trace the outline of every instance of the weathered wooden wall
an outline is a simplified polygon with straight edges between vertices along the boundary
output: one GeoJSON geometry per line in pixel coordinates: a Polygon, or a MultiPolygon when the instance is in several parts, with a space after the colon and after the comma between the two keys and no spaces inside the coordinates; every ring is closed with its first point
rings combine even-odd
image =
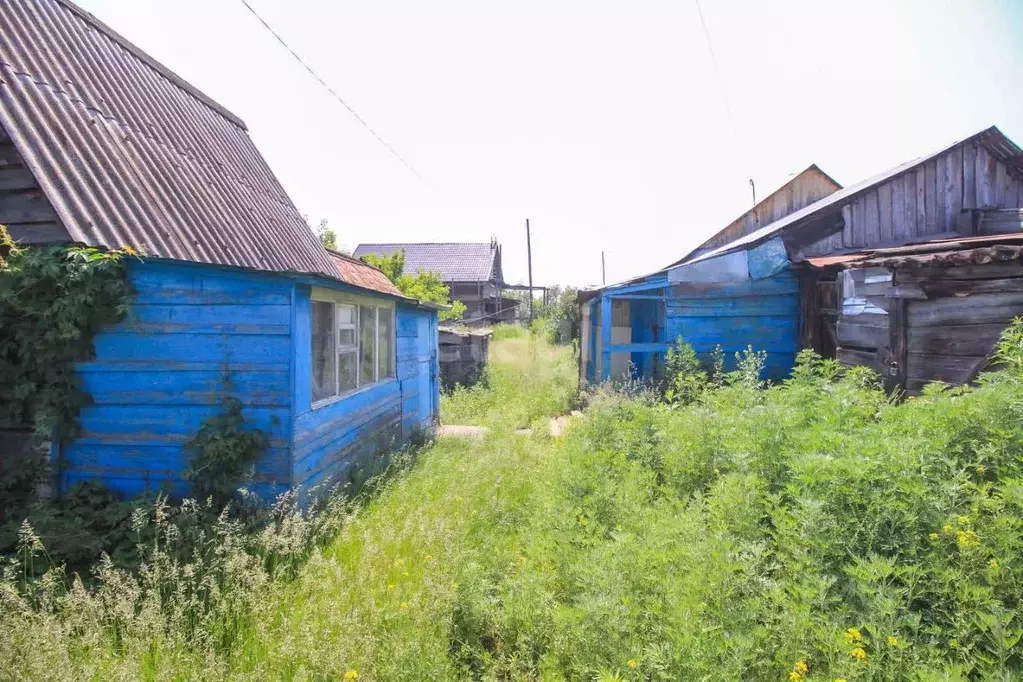
{"type": "Polygon", "coordinates": [[[900,244],[920,239],[971,233],[972,229],[963,212],[975,209],[1009,209],[1023,207],[1023,185],[979,140],[961,145],[872,187],[830,213],[825,211],[813,223],[794,228],[785,238],[792,260],[824,255],[845,249],[870,248],[900,244]]]}
{"type": "Polygon", "coordinates": [[[694,256],[724,245],[784,217],[829,195],[841,188],[836,182],[815,166],[811,166],[799,174],[780,188],[757,203],[755,207],[738,218],[694,251],[694,256]]]}
{"type": "Polygon", "coordinates": [[[59,221],[56,213],[45,196],[38,183],[2,127],[0,125],[0,225],[4,225],[15,240],[24,244],[41,243],[67,240],[67,233],[59,221]]]}
{"type": "Polygon", "coordinates": [[[129,277],[136,294],[127,320],[96,335],[94,360],[78,365],[79,375],[95,403],[81,410],[81,435],[60,449],[57,460],[61,490],[80,480],[98,478],[127,496],[168,485],[174,494],[183,495],[188,489],[181,476],[189,461],[183,445],[194,436],[204,420],[220,412],[223,397],[235,397],[243,403],[245,417],[270,436],[268,453],[257,465],[253,488],[268,497],[287,488],[290,478],[292,305],[293,284],[283,278],[196,265],[129,261],[129,277]]]}
{"type": "Polygon", "coordinates": [[[182,475],[191,455],[183,447],[206,419],[220,412],[224,397],[238,398],[252,426],[270,434],[268,453],[257,463],[252,490],[268,498],[294,485],[305,490],[373,468],[381,452],[409,438],[415,429],[435,423],[439,401],[436,313],[400,304],[396,307],[396,379],[382,382],[315,410],[311,409],[310,287],[280,276],[174,262],[129,262],[129,279],[136,293],[128,319],[95,337],[96,359],[77,366],[84,385],[95,403],[81,411],[81,435],[55,452],[61,490],[79,481],[96,477],[127,496],[168,486],[173,495],[188,494],[182,475]]]}
{"type": "Polygon", "coordinates": [[[473,385],[477,380],[488,363],[490,331],[466,332],[450,329],[439,329],[439,358],[442,387],[446,390],[458,385],[473,385]]]}
{"type": "MultiPolygon", "coordinates": [[[[396,310],[396,379],[382,382],[354,393],[338,401],[312,409],[309,389],[300,382],[295,395],[293,448],[294,484],[306,492],[324,483],[363,478],[385,465],[382,457],[387,450],[410,438],[416,430],[429,428],[436,420],[439,407],[439,382],[436,313],[399,304],[396,310]]],[[[296,300],[296,330],[304,337],[309,331],[309,292],[300,288],[296,300]]],[[[309,341],[305,338],[297,342],[296,376],[302,378],[309,376],[309,341]]]]}
{"type": "Polygon", "coordinates": [[[1023,263],[1012,261],[947,267],[866,268],[846,271],[840,279],[843,303],[838,325],[839,360],[848,365],[864,365],[882,374],[890,386],[898,386],[915,394],[931,381],[959,384],[971,381],[984,369],[1001,333],[1014,317],[1023,315],[1023,263]]]}

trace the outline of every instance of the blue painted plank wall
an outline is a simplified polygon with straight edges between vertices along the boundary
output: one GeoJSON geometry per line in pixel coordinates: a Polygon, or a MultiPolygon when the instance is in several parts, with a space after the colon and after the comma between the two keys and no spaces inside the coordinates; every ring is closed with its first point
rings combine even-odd
{"type": "Polygon", "coordinates": [[[435,421],[439,397],[439,384],[436,364],[437,332],[435,312],[399,304],[396,308],[396,378],[376,384],[337,401],[314,409],[311,405],[308,377],[311,352],[309,333],[310,300],[308,286],[297,289],[295,330],[296,375],[293,450],[293,481],[304,493],[315,492],[317,488],[361,478],[380,470],[386,463],[382,458],[387,451],[406,441],[417,427],[431,427],[435,421]]]}
{"type": "Polygon", "coordinates": [[[784,270],[764,279],[739,281],[725,284],[678,285],[671,287],[666,304],[667,341],[672,344],[680,336],[701,355],[706,356],[719,343],[725,352],[728,367],[734,366],[734,353],[752,345],[755,350],[766,350],[768,354],[765,378],[784,379],[790,374],[798,348],[799,305],[798,280],[790,270],[784,270]]]}
{"type": "Polygon", "coordinates": [[[204,420],[219,412],[224,396],[241,400],[246,418],[270,435],[270,449],[257,466],[253,489],[268,497],[286,489],[290,483],[291,391],[291,321],[294,284],[283,277],[207,266],[156,261],[131,262],[127,274],[136,294],[127,319],[95,337],[96,358],[78,366],[78,372],[93,401],[80,415],[81,436],[59,448],[57,460],[61,489],[87,478],[99,478],[122,494],[133,495],[167,486],[175,496],[188,492],[180,473],[189,465],[184,445],[196,432],[204,420]]]}

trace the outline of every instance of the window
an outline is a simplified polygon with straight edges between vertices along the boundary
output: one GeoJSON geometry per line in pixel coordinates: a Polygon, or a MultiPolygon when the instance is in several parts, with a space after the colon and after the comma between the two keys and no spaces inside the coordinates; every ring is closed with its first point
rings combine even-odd
{"type": "MultiPolygon", "coordinates": [[[[338,296],[339,300],[312,300],[311,313],[312,353],[312,400],[314,404],[381,381],[394,377],[394,312],[393,308],[338,296]]],[[[333,298],[335,294],[325,293],[323,298],[333,298]]]]}

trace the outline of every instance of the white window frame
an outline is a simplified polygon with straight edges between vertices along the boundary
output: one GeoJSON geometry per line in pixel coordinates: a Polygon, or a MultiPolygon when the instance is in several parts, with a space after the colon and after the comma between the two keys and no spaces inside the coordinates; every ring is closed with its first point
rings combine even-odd
{"type": "MultiPolygon", "coordinates": [[[[382,309],[391,311],[391,320],[390,369],[396,375],[397,325],[394,301],[318,288],[312,288],[311,301],[334,303],[334,374],[335,394],[312,402],[311,407],[315,409],[331,404],[359,392],[384,383],[397,380],[395,376],[380,378],[379,343],[379,311],[382,309]],[[373,380],[365,383],[361,380],[362,350],[362,336],[360,326],[362,306],[372,307],[374,311],[373,338],[373,380]],[[355,352],[355,387],[341,392],[340,387],[340,363],[338,359],[341,354],[355,352]],[[340,307],[353,307],[353,323],[341,323],[340,307]],[[341,344],[341,331],[352,330],[355,344],[341,344]]],[[[310,306],[310,328],[312,328],[312,310],[310,306]]],[[[312,379],[312,363],[310,363],[310,380],[312,379]]],[[[310,381],[310,392],[312,391],[312,381],[310,381]]],[[[312,348],[310,341],[310,353],[312,348]]]]}

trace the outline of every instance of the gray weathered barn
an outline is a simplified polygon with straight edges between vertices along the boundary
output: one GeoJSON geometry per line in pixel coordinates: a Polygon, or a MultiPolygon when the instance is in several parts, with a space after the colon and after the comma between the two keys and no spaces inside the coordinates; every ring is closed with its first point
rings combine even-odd
{"type": "Polygon", "coordinates": [[[727,354],[750,345],[769,351],[769,374],[784,377],[799,348],[811,347],[848,364],[866,364],[885,374],[893,384],[916,389],[929,380],[968,381],[993,347],[998,332],[1013,316],[1023,314],[1023,300],[1014,294],[1013,255],[1023,195],[1023,150],[993,127],[844,189],[837,189],[801,208],[792,204],[785,215],[757,229],[750,211],[684,259],[652,274],[581,296],[584,331],[581,375],[592,382],[629,369],[638,377],[655,376],[659,357],[680,336],[704,354],[720,343],[727,354]],[[892,284],[913,275],[936,280],[983,281],[987,284],[900,288],[892,284]],[[934,336],[920,322],[926,316],[953,330],[934,336]],[[861,266],[869,262],[895,272],[868,274],[861,266]],[[899,322],[904,316],[917,323],[908,333],[899,322]],[[975,340],[972,345],[955,342],[966,335],[975,340]],[[968,314],[968,308],[985,308],[980,316],[968,314]],[[938,259],[924,254],[956,252],[938,259]],[[959,306],[947,298],[971,299],[959,306]],[[626,328],[632,339],[621,338],[626,328]]]}

